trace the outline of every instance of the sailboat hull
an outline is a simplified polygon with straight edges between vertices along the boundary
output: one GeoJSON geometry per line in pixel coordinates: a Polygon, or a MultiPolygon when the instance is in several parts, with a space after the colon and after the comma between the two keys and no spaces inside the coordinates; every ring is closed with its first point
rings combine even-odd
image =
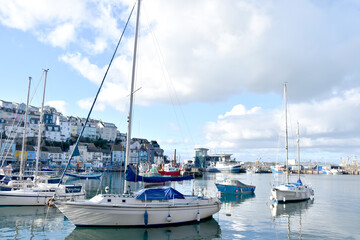
{"type": "Polygon", "coordinates": [[[189,222],[198,221],[212,217],[212,215],[219,211],[221,206],[219,201],[214,199],[201,200],[196,197],[191,197],[179,200],[157,201],[150,202],[136,200],[132,198],[119,198],[117,203],[113,204],[93,202],[89,200],[73,202],[56,202],[56,206],[75,226],[106,226],[117,227],[121,226],[128,227],[138,227],[164,225],[179,224],[189,222]],[[122,201],[127,201],[127,203],[121,204],[122,201]]]}
{"type": "MultiPolygon", "coordinates": [[[[6,193],[0,193],[0,206],[42,206],[46,205],[48,201],[54,197],[54,193],[53,192],[45,193],[41,193],[22,191],[6,191],[6,193]]],[[[86,195],[82,194],[77,194],[75,195],[70,196],[68,195],[64,195],[56,196],[56,199],[66,200],[75,199],[84,199],[86,195]]]]}
{"type": "Polygon", "coordinates": [[[271,190],[272,197],[275,201],[284,203],[289,202],[293,202],[304,201],[309,199],[314,195],[313,191],[310,187],[306,186],[294,186],[290,185],[282,185],[271,190]]]}
{"type": "Polygon", "coordinates": [[[82,186],[61,186],[61,187],[50,189],[44,189],[35,187],[31,188],[14,190],[10,191],[0,191],[0,206],[43,206],[47,204],[49,200],[53,199],[60,200],[78,200],[85,199],[86,195],[85,191],[84,191],[82,186]]]}

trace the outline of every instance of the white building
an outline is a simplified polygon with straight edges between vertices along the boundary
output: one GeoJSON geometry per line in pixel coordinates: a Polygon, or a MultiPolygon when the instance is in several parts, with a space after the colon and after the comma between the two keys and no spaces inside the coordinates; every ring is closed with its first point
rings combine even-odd
{"type": "Polygon", "coordinates": [[[114,145],[113,147],[111,159],[113,165],[118,166],[124,166],[125,164],[125,148],[121,145],[114,145]]]}
{"type": "Polygon", "coordinates": [[[54,141],[61,141],[61,137],[60,126],[58,125],[49,124],[45,126],[45,128],[44,135],[47,140],[54,141]]]}
{"type": "MultiPolygon", "coordinates": [[[[23,136],[24,127],[20,126],[5,126],[5,132],[7,137],[12,139],[13,138],[22,138],[23,136]]],[[[36,137],[37,135],[37,131],[33,131],[35,130],[28,126],[27,125],[26,132],[26,137],[36,137]]]]}
{"type": "Polygon", "coordinates": [[[87,123],[86,128],[85,128],[82,136],[85,137],[86,137],[90,139],[95,140],[99,138],[99,136],[97,132],[97,125],[93,123],[87,123]]]}
{"type": "Polygon", "coordinates": [[[134,163],[134,164],[138,163],[139,158],[140,156],[140,152],[141,144],[139,142],[135,141],[134,142],[130,144],[130,152],[129,163],[134,163]]]}
{"type": "Polygon", "coordinates": [[[71,137],[71,123],[66,121],[60,121],[56,124],[60,126],[60,136],[62,140],[60,141],[65,141],[71,137]]]}
{"type": "Polygon", "coordinates": [[[112,123],[98,122],[97,127],[97,131],[101,138],[108,141],[113,141],[116,139],[117,135],[117,127],[112,123]]]}

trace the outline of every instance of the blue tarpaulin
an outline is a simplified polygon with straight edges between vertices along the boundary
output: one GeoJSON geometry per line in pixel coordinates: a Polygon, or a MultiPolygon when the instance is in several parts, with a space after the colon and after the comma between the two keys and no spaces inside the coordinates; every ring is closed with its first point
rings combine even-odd
{"type": "Polygon", "coordinates": [[[135,193],[136,199],[143,200],[161,200],[180,199],[184,199],[184,197],[181,193],[170,187],[164,187],[160,188],[157,188],[143,189],[135,193]]]}

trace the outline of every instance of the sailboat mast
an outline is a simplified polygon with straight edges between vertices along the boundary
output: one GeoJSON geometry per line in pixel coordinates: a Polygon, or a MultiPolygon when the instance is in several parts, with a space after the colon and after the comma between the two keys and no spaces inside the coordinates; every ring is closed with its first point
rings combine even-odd
{"type": "Polygon", "coordinates": [[[173,166],[177,165],[176,164],[176,148],[174,151],[174,157],[173,166]]]}
{"type": "Polygon", "coordinates": [[[24,127],[23,131],[22,148],[21,154],[20,171],[20,180],[24,179],[23,178],[23,174],[24,168],[23,170],[24,161],[25,143],[26,134],[27,122],[28,111],[29,99],[30,91],[31,81],[31,77],[29,77],[29,83],[28,88],[27,101],[25,113],[24,120],[24,127]]]}
{"type": "Polygon", "coordinates": [[[284,106],[285,112],[285,139],[286,157],[286,169],[287,181],[287,185],[289,182],[289,178],[288,155],[288,135],[287,118],[287,94],[286,83],[284,83],[284,98],[285,108],[284,106]]]}
{"type": "Polygon", "coordinates": [[[298,159],[298,179],[300,179],[300,170],[301,172],[300,165],[300,146],[299,131],[299,122],[297,122],[297,143],[298,159]]]}
{"type": "Polygon", "coordinates": [[[44,69],[45,76],[44,79],[43,93],[41,109],[40,116],[39,127],[37,143],[36,163],[35,170],[35,176],[34,178],[36,183],[38,175],[38,168],[40,151],[42,134],[43,124],[44,107],[44,103],[46,86],[47,75],[48,69],[44,69]]]}
{"type": "MultiPolygon", "coordinates": [[[[140,14],[140,6],[141,0],[138,0],[136,24],[135,33],[134,50],[133,54],[132,75],[130,93],[129,116],[128,114],[128,129],[127,136],[125,166],[125,170],[129,164],[129,160],[131,136],[132,114],[133,102],[134,86],[135,76],[136,62],[137,46],[138,30],[140,14]]],[[[128,189],[127,182],[125,179],[124,186],[124,193],[128,193],[128,189]]]]}

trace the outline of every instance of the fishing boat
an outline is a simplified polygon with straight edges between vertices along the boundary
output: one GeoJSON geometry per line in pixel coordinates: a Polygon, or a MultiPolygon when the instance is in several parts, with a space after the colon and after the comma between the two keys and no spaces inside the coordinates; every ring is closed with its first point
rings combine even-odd
{"type": "Polygon", "coordinates": [[[256,187],[252,185],[247,185],[236,179],[224,179],[223,181],[219,181],[215,183],[216,186],[219,192],[221,192],[221,194],[243,194],[254,193],[256,187]]]}
{"type": "Polygon", "coordinates": [[[176,167],[175,167],[170,164],[165,164],[163,169],[157,171],[162,175],[171,176],[179,176],[180,174],[180,170],[176,167]]]}
{"type": "MultiPolygon", "coordinates": [[[[298,145],[298,178],[297,182],[289,182],[289,171],[286,172],[286,182],[277,186],[274,186],[271,190],[271,199],[277,202],[283,202],[281,203],[290,202],[302,201],[310,199],[314,195],[314,191],[310,185],[303,184],[300,178],[300,150],[299,143],[300,145],[299,134],[299,123],[298,126],[298,137],[297,141],[298,145]]],[[[285,138],[286,160],[286,169],[289,169],[288,164],[288,140],[287,119],[287,115],[286,92],[286,84],[284,84],[284,89],[285,111],[285,138]]]]}
{"type": "MultiPolygon", "coordinates": [[[[135,193],[129,191],[128,181],[124,180],[124,194],[99,194],[88,200],[70,201],[56,201],[55,205],[75,226],[112,226],[141,227],[162,225],[181,224],[191,222],[198,222],[204,219],[212,218],[212,215],[218,212],[221,208],[221,204],[219,198],[208,198],[204,196],[188,196],[184,195],[170,187],[158,187],[147,189],[143,189],[135,193]]],[[[128,121],[127,144],[126,146],[130,146],[131,136],[132,114],[136,60],[137,42],[141,0],[137,0],[137,12],[135,32],[135,36],[130,93],[130,99],[128,121]]],[[[125,167],[129,165],[130,147],[126,147],[125,167]]],[[[90,114],[106,76],[106,72],[89,113],[90,114]]],[[[112,63],[112,58],[108,67],[107,72],[112,63]]],[[[117,46],[119,46],[121,38],[120,39],[117,46]]],[[[117,47],[116,48],[113,57],[116,53],[117,47]]],[[[76,148],[76,146],[73,151],[72,156],[76,148]]],[[[128,20],[130,19],[131,13],[128,20]]]]}
{"type": "MultiPolygon", "coordinates": [[[[19,180],[10,180],[6,186],[1,186],[0,197],[0,206],[28,206],[45,205],[54,199],[68,200],[73,199],[84,199],[86,194],[83,186],[78,184],[70,185],[61,185],[60,182],[57,184],[52,184],[48,182],[48,178],[43,178],[38,175],[38,165],[41,135],[38,139],[38,145],[36,161],[35,174],[33,179],[29,178],[24,179],[24,160],[25,142],[28,110],[31,78],[29,76],[29,83],[27,101],[24,122],[24,129],[22,143],[21,161],[20,166],[19,180]]],[[[41,133],[43,114],[44,98],[45,94],[43,94],[43,98],[40,118],[39,131],[39,136],[41,133]]],[[[44,91],[45,92],[47,70],[45,70],[44,91]]]]}
{"type": "Polygon", "coordinates": [[[166,182],[175,181],[179,181],[190,180],[194,178],[193,176],[167,176],[148,174],[150,175],[139,175],[135,174],[130,166],[127,166],[126,173],[126,178],[125,176],[126,181],[136,182],[155,183],[166,182]]]}

